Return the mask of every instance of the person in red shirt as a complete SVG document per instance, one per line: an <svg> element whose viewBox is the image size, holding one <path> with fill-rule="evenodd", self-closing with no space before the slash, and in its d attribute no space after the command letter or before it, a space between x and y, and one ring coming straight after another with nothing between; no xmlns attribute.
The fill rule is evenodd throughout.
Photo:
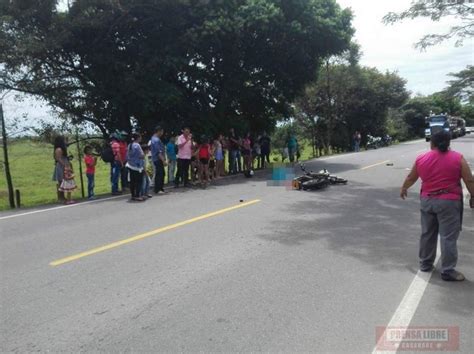
<svg viewBox="0 0 474 354"><path fill-rule="evenodd" d="M86 166L86 173L88 184L88 199L91 200L95 198L94 196L95 176L95 169L97 162L97 156L92 155L92 147L87 145L84 149L84 162Z"/></svg>
<svg viewBox="0 0 474 354"><path fill-rule="evenodd" d="M473 207L474 185L474 178L467 162L463 155L450 149L451 133L442 131L431 136L431 150L417 157L415 162L401 189L400 197L405 200L408 195L408 189L414 185L418 179L422 179L420 196L421 226L422 231L419 245L420 271L425 272L430 272L434 269L436 258L438 239L440 244L441 254L441 278L446 281L465 281L464 275L456 269L458 257L457 243L462 227L464 201L461 180L463 180L471 196L471 208Z"/></svg>
<svg viewBox="0 0 474 354"><path fill-rule="evenodd" d="M119 139L118 141L120 149L120 158L122 162L121 177L121 182L122 192L126 191L125 190L128 186L128 177L127 179L128 173L127 168L125 167L127 160L127 148L128 150L127 138L128 134L123 131L117 134Z"/></svg>
<svg viewBox="0 0 474 354"><path fill-rule="evenodd" d="M199 176L201 185L205 188L209 181L209 161L211 157L211 146L207 137L203 136L201 139L201 143L198 148L197 151L199 162Z"/></svg>

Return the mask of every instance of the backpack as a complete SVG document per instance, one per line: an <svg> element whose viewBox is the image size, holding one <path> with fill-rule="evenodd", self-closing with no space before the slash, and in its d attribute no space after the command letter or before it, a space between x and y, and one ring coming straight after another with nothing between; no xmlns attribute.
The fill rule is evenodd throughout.
<svg viewBox="0 0 474 354"><path fill-rule="evenodd" d="M104 162L108 163L112 163L115 161L115 157L113 153L111 146L106 145L101 152L101 157Z"/></svg>

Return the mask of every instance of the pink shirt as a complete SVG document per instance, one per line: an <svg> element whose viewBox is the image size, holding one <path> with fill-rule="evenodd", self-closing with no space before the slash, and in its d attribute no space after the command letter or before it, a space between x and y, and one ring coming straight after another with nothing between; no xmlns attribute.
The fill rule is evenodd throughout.
<svg viewBox="0 0 474 354"><path fill-rule="evenodd" d="M179 159L191 159L192 155L192 145L191 138L187 143L184 135L180 135L177 142L178 148L178 155L177 155ZM184 143L186 144L183 146L179 146Z"/></svg>
<svg viewBox="0 0 474 354"><path fill-rule="evenodd" d="M422 180L421 197L449 200L462 200L461 171L461 162L462 156L459 152L450 151L443 153L437 150L430 150L432 151L419 156L416 161L416 166L418 174ZM446 193L435 195L431 195L442 190L446 190Z"/></svg>
<svg viewBox="0 0 474 354"><path fill-rule="evenodd" d="M121 151L119 142L115 141L114 140L111 144L111 146L115 159L115 161L121 161Z"/></svg>

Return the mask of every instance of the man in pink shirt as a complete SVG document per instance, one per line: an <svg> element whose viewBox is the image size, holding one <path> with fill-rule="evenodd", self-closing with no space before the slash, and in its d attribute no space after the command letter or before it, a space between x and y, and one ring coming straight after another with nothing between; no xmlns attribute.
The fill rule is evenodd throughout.
<svg viewBox="0 0 474 354"><path fill-rule="evenodd" d="M179 136L177 142L178 149L177 160L177 171L174 183L175 183L175 188L179 187L180 182L184 183L184 187L189 187L189 170L191 161L192 153L192 136L188 127L185 127L182 132L182 135Z"/></svg>
<svg viewBox="0 0 474 354"><path fill-rule="evenodd" d="M441 248L441 276L444 281L463 281L465 278L463 274L455 270L457 262L457 242L462 226L463 202L461 179L464 181L471 196L471 208L473 207L474 185L474 179L468 163L461 154L449 149L450 143L450 133L444 131L433 135L431 142L431 151L418 157L410 173L403 184L400 195L402 199L406 199L408 190L420 177L422 181L421 194L421 221L422 231L419 254L420 258L420 271L429 272L433 270L436 256L437 242L439 233Z"/></svg>

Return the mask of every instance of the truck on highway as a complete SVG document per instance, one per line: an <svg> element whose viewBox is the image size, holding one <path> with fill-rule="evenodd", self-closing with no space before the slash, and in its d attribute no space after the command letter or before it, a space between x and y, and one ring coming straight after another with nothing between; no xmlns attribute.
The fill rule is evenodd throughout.
<svg viewBox="0 0 474 354"><path fill-rule="evenodd" d="M463 118L457 117L452 117L452 118L455 123L455 130L453 135L456 137L462 137L466 135L466 122Z"/></svg>
<svg viewBox="0 0 474 354"><path fill-rule="evenodd" d="M431 141L431 136L443 130L449 132L453 134L455 127L455 123L453 119L446 114L442 114L438 115L432 115L426 118L427 126L425 130L425 137L427 142Z"/></svg>

